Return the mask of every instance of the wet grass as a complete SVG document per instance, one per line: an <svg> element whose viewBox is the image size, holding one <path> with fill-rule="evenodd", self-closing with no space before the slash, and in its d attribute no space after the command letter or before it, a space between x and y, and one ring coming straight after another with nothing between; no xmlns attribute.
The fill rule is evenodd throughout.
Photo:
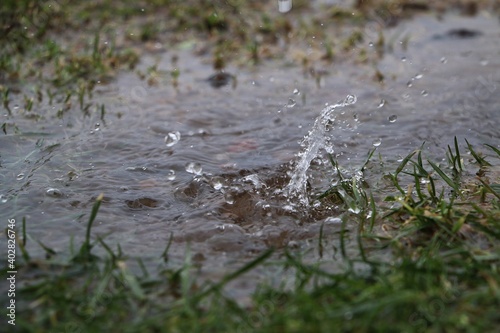
<svg viewBox="0 0 500 333"><path fill-rule="evenodd" d="M424 160L421 149L412 152L392 171L384 175L391 183L384 191L392 193L381 200L375 199L365 184L338 174L342 181L327 191L321 200L335 200L345 211L339 237L334 243L323 241L323 227L318 236L318 253L323 257L327 247L334 247L338 253L336 260L343 263L344 269L335 273L322 268L320 263L307 263L301 257L300 251L286 248L266 250L235 271L217 281L207 282L196 274L188 254L183 265L175 265L169 262L168 252L171 241L158 261L163 267L159 274L151 274L139 258L142 273L132 273L125 262L130 260L119 246L113 250L103 238L92 236L92 226L97 216L102 196L98 197L90 213L84 240L78 251L70 250L71 255L64 257L42 244L47 253L47 259L33 259L25 250L26 241L31 241L24 222L18 243L24 263L18 268L20 281L18 299L17 329L28 332L253 332L330 332L334 331L427 332L494 332L500 323L498 309L500 305L499 273L500 251L500 178L492 172L491 165L498 165L500 154L496 148L486 146L483 153L468 145L469 154L463 154L456 140L448 152L448 166ZM250 304L242 305L224 293L225 285L257 267L279 267L288 276L279 287L263 284L254 293ZM359 254L353 255L346 251L347 242L358 242ZM370 169L374 152L370 151L364 170ZM98 247L104 248L106 255L97 256L91 252ZM380 259L380 252L390 252L390 258ZM477 175L468 173L472 169L477 169Z"/></svg>
<svg viewBox="0 0 500 333"><path fill-rule="evenodd" d="M154 274L137 258L141 273L132 272L127 263L132 261L120 247L112 248L103 238L93 235L92 227L97 217L102 197L98 197L90 212L82 244L61 254L31 237L24 219L17 242L23 263L18 267L17 328L20 332L325 332L345 331L420 332L426 331L493 332L499 327L500 282L500 181L492 166L499 166L500 153L496 147L486 145L481 151L467 143L465 152L456 139L447 150L446 166L424 158L421 148L411 153L383 177L387 185L380 193L361 177L346 177L335 160L331 160L337 181L318 198L324 205L338 205L344 212L341 232L335 242L327 241L321 227L316 244L319 257L344 263L342 272L332 273L317 263L306 262L296 250L283 248L264 251L237 270L216 281L208 282L198 276L190 257L180 266L169 261L170 240L158 262L160 273ZM164 39L171 32L182 32L183 36L207 40L215 71L223 70L229 61L257 64L268 58L293 53L288 47L278 48L280 40L289 46L291 39L310 40L312 36L324 41L328 37L318 23L290 19L290 14L272 18L265 14L266 2L220 1L191 1L157 0L149 2L125 1L95 1L76 4L69 1L7 0L0 7L4 34L0 35L0 97L3 108L10 114L17 112L34 113L41 100L58 103L55 116L61 118L74 108L87 112L93 107L104 119L105 105L92 105L92 93L98 81L107 82L120 70L132 70L140 58L135 46L159 41L169 46L186 40ZM334 7L315 20L335 24L346 21L355 26L343 36L319 46L322 61L343 61L363 39L359 25L373 18L387 25L406 15L402 1L359 1L354 13ZM280 286L262 285L253 293L251 303L243 305L225 295L224 287L258 267L280 268L290 277ZM380 32L375 55L359 54L359 62L370 62L392 47ZM28 242L36 242L46 253L45 259L36 258L25 249ZM127 37L119 43L113 37L116 22L127 26ZM368 171L376 163L372 149L361 171ZM359 254L349 254L346 249L347 242L357 242ZM1 127L4 134L18 130L15 124L4 122ZM141 13L143 8L169 19L159 20ZM170 72L174 86L182 76L177 68ZM308 1L294 1L294 7L308 11ZM299 57L298 63L312 68L314 60ZM326 257L332 248L340 255L334 259ZM66 29L77 36L74 41L64 33ZM376 79L383 82L384 74L377 71ZM390 254L390 259L380 259L381 252Z"/></svg>

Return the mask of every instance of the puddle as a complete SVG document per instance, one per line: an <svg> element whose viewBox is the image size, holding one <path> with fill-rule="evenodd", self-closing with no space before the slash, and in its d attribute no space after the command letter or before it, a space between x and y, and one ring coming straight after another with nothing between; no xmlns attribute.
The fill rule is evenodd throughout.
<svg viewBox="0 0 500 333"><path fill-rule="evenodd" d="M287 246L307 251L305 256L317 261L318 256L314 248L321 225L326 222L323 232L331 250L338 240L342 212L334 208L297 212L280 199L281 192L290 181L290 170L303 148L299 143L310 130L327 102L330 106L350 94L358 96L356 104L335 111L337 126L327 133L332 152L342 167L353 172L362 165L368 151L375 146L385 159L396 162L426 141L426 155L439 161L445 157L445 148L456 137L467 138L472 145L487 143L499 148L500 32L498 19L483 14L473 18L446 16L441 20L424 14L384 32L394 40L393 47L378 64L324 63L321 69L327 72L319 81L299 67L289 65L286 61L270 60L252 69L226 68L227 75L214 76L212 68L188 49L143 56L139 70L155 65L164 72L152 86L133 73L121 73L116 81L97 87L92 100L107 107L104 118L97 110L87 117L74 110L61 120L55 117L57 107L42 103L37 113L43 116L34 121L26 111L3 117L20 130L17 134L12 126L1 136L0 213L3 220L14 217L20 222L25 216L29 235L60 253L66 253L73 235L75 245L82 241L91 207L98 195L104 192L104 199L93 229L94 234L102 235L112 248L118 244L132 257L140 257L153 266L158 261L172 234L173 240L169 256L173 262L183 262L187 249L199 262L201 271L208 277L217 277L271 246L281 248ZM317 159L310 168L309 187L327 189L331 170ZM178 87L173 87L170 74L172 55L177 55ZM27 248L32 256L43 255L42 248L30 241ZM270 273L259 270L251 273L255 278L267 278ZM385 77L383 85L374 79L375 68ZM379 181L382 175L373 173L367 181ZM404 48L400 39L407 34L411 37ZM370 51L372 41L366 40L363 45ZM332 258L330 266L341 265ZM324 257L334 258L333 250ZM354 243L349 251L357 252Z"/></svg>

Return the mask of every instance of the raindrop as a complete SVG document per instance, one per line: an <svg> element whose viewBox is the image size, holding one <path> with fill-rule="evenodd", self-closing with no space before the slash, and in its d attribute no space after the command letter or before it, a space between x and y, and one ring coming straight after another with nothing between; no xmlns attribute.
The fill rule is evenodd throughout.
<svg viewBox="0 0 500 333"><path fill-rule="evenodd" d="M386 100L385 99L381 99L380 104L379 102L378 108L382 108L386 103Z"/></svg>
<svg viewBox="0 0 500 333"><path fill-rule="evenodd" d="M487 66L489 63L489 61L487 60L483 60L480 62L481 66Z"/></svg>
<svg viewBox="0 0 500 333"><path fill-rule="evenodd" d="M424 96L428 96L428 92L426 90L422 90L421 95Z"/></svg>
<svg viewBox="0 0 500 333"><path fill-rule="evenodd" d="M354 214L359 214L361 210L359 207L352 207L348 209L348 211Z"/></svg>
<svg viewBox="0 0 500 333"><path fill-rule="evenodd" d="M442 57L440 60L441 63L446 64L448 60L447 59L446 57Z"/></svg>
<svg viewBox="0 0 500 333"><path fill-rule="evenodd" d="M288 102L286 106L288 108L292 108L296 105L296 101L295 100L290 98L288 101Z"/></svg>
<svg viewBox="0 0 500 333"><path fill-rule="evenodd" d="M226 184L225 179L219 176L216 176L212 178L210 184L215 190L219 190L226 186Z"/></svg>
<svg viewBox="0 0 500 333"><path fill-rule="evenodd" d="M234 198L231 193L226 193L225 192L224 197L226 203L231 205L234 204Z"/></svg>
<svg viewBox="0 0 500 333"><path fill-rule="evenodd" d="M401 60L402 62L406 62L407 58L406 57L402 57Z"/></svg>
<svg viewBox="0 0 500 333"><path fill-rule="evenodd" d="M327 224L341 224L342 222L341 218L337 217L329 217L325 219L324 223Z"/></svg>
<svg viewBox="0 0 500 333"><path fill-rule="evenodd" d="M48 190L47 188L46 194L47 196L56 197L62 197L62 193L59 189L55 188L49 188Z"/></svg>
<svg viewBox="0 0 500 333"><path fill-rule="evenodd" d="M290 11L292 7L292 0L278 0L278 9L280 13L286 13Z"/></svg>
<svg viewBox="0 0 500 333"><path fill-rule="evenodd" d="M15 104L13 107L14 110L18 110L19 109L19 105Z"/></svg>
<svg viewBox="0 0 500 333"><path fill-rule="evenodd" d="M423 76L423 74L418 74L413 78L418 80L421 79Z"/></svg>
<svg viewBox="0 0 500 333"><path fill-rule="evenodd" d="M296 95L300 95L300 91L296 88L293 90L293 94Z"/></svg>
<svg viewBox="0 0 500 333"><path fill-rule="evenodd" d="M21 173L16 176L16 180L20 181L18 180L23 180L25 176L25 174L23 173Z"/></svg>
<svg viewBox="0 0 500 333"><path fill-rule="evenodd" d="M186 170L189 174L190 173L197 175L201 175L202 173L202 168L200 164L199 163L191 162L186 164Z"/></svg>
<svg viewBox="0 0 500 333"><path fill-rule="evenodd" d="M180 132L176 131L175 132L171 132L166 135L164 139L165 143L167 147L171 147L178 143L180 139L181 135Z"/></svg>
<svg viewBox="0 0 500 333"><path fill-rule="evenodd" d="M376 138L378 139L373 140L372 145L375 147L377 147L381 145L382 141L380 138Z"/></svg>
<svg viewBox="0 0 500 333"><path fill-rule="evenodd" d="M374 43L373 42L369 42L369 46L372 47L374 46Z"/></svg>
<svg viewBox="0 0 500 333"><path fill-rule="evenodd" d="M175 180L176 176L176 175L175 171L171 169L170 171L169 169L167 176L167 180L171 181Z"/></svg>
<svg viewBox="0 0 500 333"><path fill-rule="evenodd" d="M409 82L408 80L407 87L410 88L413 86L413 80L412 78Z"/></svg>
<svg viewBox="0 0 500 333"><path fill-rule="evenodd" d="M392 123L396 122L397 118L397 115L391 115L392 116L389 116L388 120L390 120L388 121Z"/></svg>

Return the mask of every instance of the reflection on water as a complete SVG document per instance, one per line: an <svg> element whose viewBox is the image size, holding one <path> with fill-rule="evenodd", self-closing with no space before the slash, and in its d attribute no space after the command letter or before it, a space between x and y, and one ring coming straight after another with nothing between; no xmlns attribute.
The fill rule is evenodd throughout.
<svg viewBox="0 0 500 333"><path fill-rule="evenodd" d="M395 162L426 140L429 157L444 158L444 149L455 137L466 138L473 144L488 143L498 147L500 65L497 21L481 17L475 19L451 18L441 21L423 16L418 21L402 24L387 34L403 31L418 31L406 49L396 47L380 61L378 69L386 78L383 84L373 80L373 67L368 64L348 65L330 64L320 87L299 68L286 66L277 61L266 63L252 70L230 69L238 79L238 86L225 85L214 90L205 79L211 75L211 68L187 51L179 51L177 67L182 71L176 88L166 81L150 87L133 73L122 74L115 82L99 87L94 95L97 104L105 103L107 110L104 120L97 111L89 117L77 112L68 113L62 120L57 119L52 105L39 105L42 117L36 121L17 111L6 118L20 129L0 136L1 152L0 202L2 219L26 217L28 234L59 252L67 251L71 235L81 242L92 203L101 192L105 195L93 232L105 236L110 244L121 244L128 254L152 260L159 258L172 234L171 258L182 260L188 242L193 254L201 253L205 269L215 274L224 264L230 266L270 246L308 247L310 240L318 235L321 224L325 221L324 238L334 241L339 231L339 216L345 213L335 208L321 207L305 214L294 211L282 199L282 190L294 177L293 166L300 163L300 142L314 125L316 117L325 106L351 93L359 99L349 112L337 112L335 121L356 121L360 126L346 131L334 127L328 134L326 122L319 138L310 134L306 139L309 148L319 140L331 140L331 151L345 169L357 170L373 145L384 157ZM317 154L322 155L319 147L308 157L294 186L326 189L332 176ZM462 25L483 32L475 38L434 38ZM158 68L169 67L172 53L162 55ZM27 247L34 257L43 252L32 241ZM145 56L144 69L156 60ZM368 180L378 181L382 175L370 174Z"/></svg>

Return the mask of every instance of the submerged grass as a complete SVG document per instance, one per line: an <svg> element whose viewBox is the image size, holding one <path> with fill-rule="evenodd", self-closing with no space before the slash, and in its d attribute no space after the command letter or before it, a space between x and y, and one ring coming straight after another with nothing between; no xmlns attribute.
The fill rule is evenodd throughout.
<svg viewBox="0 0 500 333"><path fill-rule="evenodd" d="M339 259L345 267L341 272L332 273L317 264L306 263L298 252L287 249L268 249L240 268L217 281L200 283L188 257L181 267L166 266L159 274L150 274L141 260L142 274L131 273L120 247L114 252L101 237L92 243L92 225L97 216L102 197L98 197L89 217L85 238L77 255L64 261L54 252L46 260L34 259L25 251L27 232L23 222L23 241L19 242L24 261L18 275L23 281L18 297L17 329L29 332L268 332L494 332L500 324L498 309L500 305L500 204L498 187L500 179L486 176L485 157L468 144L469 152L476 160L466 165L458 150L454 149L449 168L455 167L465 174L458 178L450 178L445 168L435 163L424 164L421 149L408 155L390 176L395 194L380 202L362 186L351 180L327 191L326 196L345 192L337 197L351 213L342 217L342 230L338 239ZM228 283L263 265L281 267L293 283L284 283L279 287L263 284L252 296L252 303L243 305L225 295L224 288ZM348 254L345 243L357 240L360 250L358 255ZM320 228L318 251L324 258L328 242L323 242L323 228ZM468 180L465 171L472 166L484 171ZM91 251L100 244L106 251L107 256L94 256ZM168 263L169 242L159 262ZM500 155L496 149L489 149L494 153L489 157L498 162ZM380 259L378 253L390 251L390 258ZM354 235L346 229L357 224ZM370 160L363 167L370 169Z"/></svg>

